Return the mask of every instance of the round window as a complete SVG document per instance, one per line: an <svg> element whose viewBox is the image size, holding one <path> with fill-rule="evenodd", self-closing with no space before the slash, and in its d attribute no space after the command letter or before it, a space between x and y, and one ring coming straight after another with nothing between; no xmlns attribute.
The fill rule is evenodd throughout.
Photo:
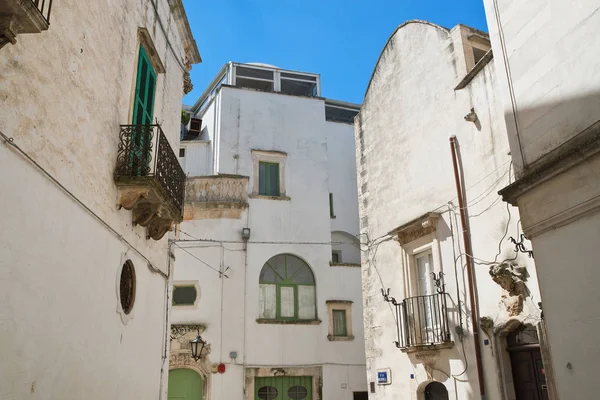
<svg viewBox="0 0 600 400"><path fill-rule="evenodd" d="M288 393L289 398L297 400L301 400L306 398L308 394L308 392L306 388L302 386L294 386L289 388Z"/></svg>
<svg viewBox="0 0 600 400"><path fill-rule="evenodd" d="M135 299L136 289L136 281L135 272L133 264L129 259L123 265L121 272L119 289L121 306L125 314L129 314L133 307Z"/></svg>
<svg viewBox="0 0 600 400"><path fill-rule="evenodd" d="M275 387L269 386L262 386L264 387L259 388L257 394L260 399L265 400L272 400L276 399L278 395L278 391Z"/></svg>

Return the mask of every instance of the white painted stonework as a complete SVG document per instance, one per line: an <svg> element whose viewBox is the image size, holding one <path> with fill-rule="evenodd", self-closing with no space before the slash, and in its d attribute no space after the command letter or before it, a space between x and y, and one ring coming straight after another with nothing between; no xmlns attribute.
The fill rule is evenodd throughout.
<svg viewBox="0 0 600 400"><path fill-rule="evenodd" d="M389 39L374 70L360 114L355 120L361 233L375 243L362 255L365 339L368 381L375 384L375 393L369 393L370 399L425 399L426 387L434 381L443 384L451 399L481 399L477 375L470 302L465 269L466 261L449 138L455 136L458 143L466 191L466 206L475 261L476 299L479 305L479 319L488 325L479 330L486 399L515 400L506 335L521 325L537 325L541 319L537 303L540 299L533 261L524 254L516 252L507 237L517 237L520 232L518 209L502 202L497 192L513 178L502 108L496 92L496 72L489 53L475 66L473 47L485 49L486 34L460 25L450 30L422 21L409 21L398 28ZM424 293L437 293L430 272L443 273L448 305L450 342L436 346L410 347L405 352L393 345L398 337L395 309L385 302L380 290L387 289L398 302ZM508 292L492 280L489 266L509 259L528 273L522 298ZM391 384L377 385L377 370L391 370ZM416 220L412 232L401 227Z"/></svg>
<svg viewBox="0 0 600 400"><path fill-rule="evenodd" d="M139 1L53 1L50 28L41 34L18 34L16 44L8 44L0 50L0 131L92 211L86 211L20 153L0 139L1 232L0 238L0 341L2 348L0 366L0 399L165 399L168 360L167 317L170 306L166 299L170 266L167 235L160 241L146 240L146 228L132 226L132 212L117 208L118 196L113 174L117 160L120 124L131 124L140 40L139 29L146 29L166 72L158 74L154 111L173 149L177 152L184 74L191 63L200 62L186 56L183 43L193 43L193 39L184 28L187 23L180 1ZM130 315L124 315L119 303L119 271L126 260L132 260L137 280L134 305ZM117 232L112 233L100 220Z"/></svg>
<svg viewBox="0 0 600 400"><path fill-rule="evenodd" d="M558 398L597 398L596 385L588 372L595 368L600 353L596 333L600 316L597 305L600 301L600 294L595 285L599 278L597 250L600 237L600 60L592 49L598 47L600 39L600 4L593 0L578 0L566 3L558 0L517 2L484 0L485 8L498 72L498 80L512 157L517 173L517 182L501 191L505 200L520 207L523 230L531 241L539 271L540 287Z"/></svg>
<svg viewBox="0 0 600 400"><path fill-rule="evenodd" d="M207 358L211 364L225 363L226 372L203 377L210 380L209 399L254 399L254 376L313 376L313 399L353 399L353 392L366 392L361 286L359 265L331 265L332 243L341 234L342 257L359 264L357 200L353 124L326 121L324 99L267 92L221 85L207 106L198 112L199 101L193 109L202 120L202 140L208 140L209 155L204 145L195 140L181 142L186 149L185 164L189 182L199 188L198 183L213 179L208 191L215 194L211 201L195 193L186 204L186 218L180 227L175 252L174 286L180 281L197 281L200 288L200 298L195 309L173 306L172 324L201 324L207 326L202 336L212 347ZM285 253L295 255L310 265L316 281L316 319L296 324L260 320L259 273L270 257ZM353 340L329 340L328 300L347 300L341 308L348 309ZM280 196L264 196L259 193L258 161L279 162ZM330 218L329 192L334 194L335 218ZM247 245L242 242L242 228L250 228L251 234ZM232 191L233 182L241 183L244 192ZM212 160L210 171L201 166L208 160ZM221 174L210 178L198 176Z"/></svg>

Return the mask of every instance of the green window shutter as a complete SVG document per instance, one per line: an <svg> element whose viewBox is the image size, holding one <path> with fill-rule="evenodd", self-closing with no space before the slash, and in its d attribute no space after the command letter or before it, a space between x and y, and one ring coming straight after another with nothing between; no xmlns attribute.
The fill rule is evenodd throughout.
<svg viewBox="0 0 600 400"><path fill-rule="evenodd" d="M346 310L332 310L333 322L333 335L342 337L347 336L346 314Z"/></svg>
<svg viewBox="0 0 600 400"><path fill-rule="evenodd" d="M335 216L334 212L333 203L333 193L329 193L329 201L330 213L330 217L334 217Z"/></svg>
<svg viewBox="0 0 600 400"><path fill-rule="evenodd" d="M280 196L279 181L279 164L277 163L259 162L259 195L272 196Z"/></svg>
<svg viewBox="0 0 600 400"><path fill-rule="evenodd" d="M270 188L271 196L280 196L279 183L279 164L271 164L270 167L271 172L270 175Z"/></svg>
<svg viewBox="0 0 600 400"><path fill-rule="evenodd" d="M152 123L154 102L156 87L156 73L153 68L146 52L143 46L140 46L135 97L134 111L132 120L134 125L148 125Z"/></svg>

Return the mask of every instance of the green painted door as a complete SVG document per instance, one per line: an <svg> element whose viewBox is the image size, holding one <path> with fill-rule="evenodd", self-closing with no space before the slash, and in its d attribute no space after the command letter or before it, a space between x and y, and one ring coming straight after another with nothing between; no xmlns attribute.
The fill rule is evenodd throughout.
<svg viewBox="0 0 600 400"><path fill-rule="evenodd" d="M255 400L312 400L312 377L308 376L300 376L298 377L277 377L255 378Z"/></svg>
<svg viewBox="0 0 600 400"><path fill-rule="evenodd" d="M153 68L149 58L143 46L140 46L133 113L132 120L133 129L131 140L131 159L134 175L139 176L147 175L147 170L151 157L150 150L152 129L148 126L152 124L154 104L154 100L156 89L156 73Z"/></svg>
<svg viewBox="0 0 600 400"><path fill-rule="evenodd" d="M174 369L169 372L168 385L168 400L203 400L203 381L199 374L192 370L188 369Z"/></svg>

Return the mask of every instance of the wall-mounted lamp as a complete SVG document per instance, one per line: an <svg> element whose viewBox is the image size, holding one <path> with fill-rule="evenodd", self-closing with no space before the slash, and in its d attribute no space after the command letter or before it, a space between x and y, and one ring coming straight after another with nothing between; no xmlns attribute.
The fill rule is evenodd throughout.
<svg viewBox="0 0 600 400"><path fill-rule="evenodd" d="M196 361L197 361L201 358L202 354L202 352L206 344L206 340L205 342L201 337L198 329L198 334L196 338L190 341L192 353L192 358Z"/></svg>
<svg viewBox="0 0 600 400"><path fill-rule="evenodd" d="M242 228L242 238L244 242L246 242L250 239L251 229L249 228Z"/></svg>

